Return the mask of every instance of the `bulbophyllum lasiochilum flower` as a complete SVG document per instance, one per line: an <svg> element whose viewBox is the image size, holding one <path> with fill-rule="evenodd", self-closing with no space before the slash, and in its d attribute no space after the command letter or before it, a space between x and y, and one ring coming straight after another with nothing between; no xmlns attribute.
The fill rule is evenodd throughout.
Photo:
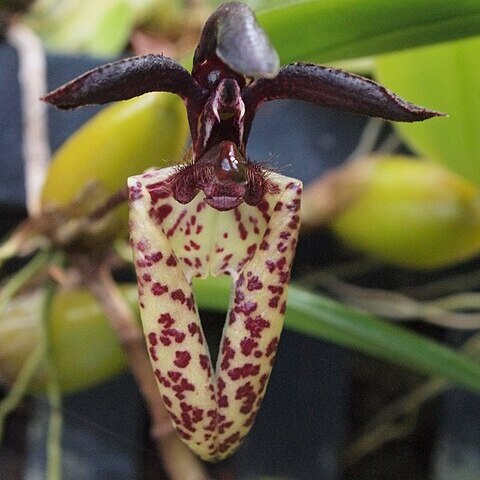
<svg viewBox="0 0 480 480"><path fill-rule="evenodd" d="M201 458L222 459L233 452L250 429L265 391L283 324L290 271L298 236L301 183L297 180L275 174L268 176L273 188L256 207L244 204L227 211L219 211L208 205L203 194L197 196L187 205L182 205L170 195L164 195L174 168L151 171L129 179L131 236L137 273L142 320L152 363L162 396L179 434ZM212 366L191 286L192 278L231 274L234 285L222 337L216 368Z"/></svg>
<svg viewBox="0 0 480 480"><path fill-rule="evenodd" d="M149 55L121 60L93 70L48 94L43 100L63 109L130 98L151 91L166 91L180 95L186 106L193 145L184 165L151 171L129 179L130 229L139 286L142 320L153 367L161 394L177 429L188 445L204 459L217 460L226 457L236 449L251 426L265 390L282 327L290 269L298 234L301 182L272 172L248 159L246 145L256 110L265 101L286 98L301 100L354 113L408 122L423 120L441 114L410 104L371 80L336 69L312 64L296 63L280 68L278 56L250 8L238 1L220 5L207 21L194 56L192 74L175 61L162 55ZM216 369L211 363L191 287L193 277L230 274L234 281L234 290L224 329Z"/></svg>

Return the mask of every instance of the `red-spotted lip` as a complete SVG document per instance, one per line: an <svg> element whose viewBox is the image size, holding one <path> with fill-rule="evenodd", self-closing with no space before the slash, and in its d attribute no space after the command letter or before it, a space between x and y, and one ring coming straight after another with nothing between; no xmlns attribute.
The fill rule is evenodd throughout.
<svg viewBox="0 0 480 480"><path fill-rule="evenodd" d="M205 200L208 205L220 211L226 211L237 207L244 202L242 197L222 196L212 196L210 197L206 197Z"/></svg>

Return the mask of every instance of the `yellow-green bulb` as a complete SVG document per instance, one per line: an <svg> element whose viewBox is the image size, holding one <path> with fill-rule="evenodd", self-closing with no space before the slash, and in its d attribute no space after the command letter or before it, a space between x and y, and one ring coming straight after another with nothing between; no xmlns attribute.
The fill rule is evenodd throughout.
<svg viewBox="0 0 480 480"><path fill-rule="evenodd" d="M188 137L188 126L184 105L178 97L165 93L151 93L107 107L88 122L66 141L54 155L42 193L42 209L64 207L81 198L77 215L83 215L94 210L108 198L125 186L128 177L140 173L153 166L162 167L181 162ZM89 249L111 241L116 236L126 235L128 218L127 208L125 204L96 232L93 239L83 239L78 243L87 244ZM94 188L85 195L85 190L89 185Z"/></svg>
<svg viewBox="0 0 480 480"><path fill-rule="evenodd" d="M126 360L116 335L99 306L85 289L58 291L54 298L48 324L49 346L54 363L57 369L60 388L63 393L77 392L92 387L116 376L127 369ZM13 383L29 354L34 350L41 338L40 331L40 315L43 295L41 289L32 293L21 296L12 301L0 317L0 380L8 385ZM40 393L46 390L46 373L42 365L35 375L28 391ZM135 286L126 286L121 289L132 306L137 303Z"/></svg>
<svg viewBox="0 0 480 480"><path fill-rule="evenodd" d="M349 246L391 264L411 268L435 268L447 266L469 259L480 251L480 191L476 186L442 167L426 161L417 161L408 157L392 156L368 161L363 165L361 161L358 168L367 168L368 175L360 176L361 184L355 185L355 198L330 222L334 232ZM343 188L352 188L346 183Z"/></svg>

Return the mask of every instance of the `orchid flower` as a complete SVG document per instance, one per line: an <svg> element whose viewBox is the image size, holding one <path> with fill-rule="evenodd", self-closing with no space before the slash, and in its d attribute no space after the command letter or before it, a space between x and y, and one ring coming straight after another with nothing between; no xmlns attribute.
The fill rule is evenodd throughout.
<svg viewBox="0 0 480 480"><path fill-rule="evenodd" d="M203 459L214 461L222 459L234 452L250 429L263 397L271 371L286 309L287 288L299 230L302 182L273 172L247 158L246 145L256 110L265 101L284 98L301 100L354 113L403 121L423 120L440 114L411 104L371 80L336 69L312 64L296 63L280 68L278 55L248 7L238 1L220 5L206 23L194 55L192 75L178 63L162 55L148 55L124 59L92 70L47 95L44 100L64 109L125 99L153 91L165 91L179 95L185 103L192 137L191 151L184 165L149 171L129 179L130 231L138 283L142 323L158 388L179 435ZM230 274L234 284L221 342L217 365L213 366L203 332L192 288L192 278Z"/></svg>

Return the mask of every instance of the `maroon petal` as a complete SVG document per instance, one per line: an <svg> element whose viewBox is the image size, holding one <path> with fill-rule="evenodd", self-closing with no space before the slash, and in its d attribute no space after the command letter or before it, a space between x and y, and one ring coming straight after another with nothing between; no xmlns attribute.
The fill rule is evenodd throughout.
<svg viewBox="0 0 480 480"><path fill-rule="evenodd" d="M321 66L315 64L296 63L285 66L279 73L274 79L258 79L243 89L242 95L245 105L245 131L247 135L256 110L263 102L276 99L293 99L306 101L326 107L330 107L352 113L378 117L390 120L409 122L419 121L444 114L417 106L405 101L381 85L369 79L334 68Z"/></svg>
<svg viewBox="0 0 480 480"><path fill-rule="evenodd" d="M246 5L239 2L231 2L222 5L209 17L203 29L200 41L194 55L194 71L201 63L215 55L231 69L244 76L251 78L265 77L269 78L275 76L279 68L279 60L277 52L271 44L263 29L258 25L254 12Z"/></svg>
<svg viewBox="0 0 480 480"><path fill-rule="evenodd" d="M46 95L43 100L62 109L70 109L89 104L102 104L114 101L128 99L152 91L164 91L178 94L184 99L194 100L201 95L201 89L185 68L170 58L159 55L148 55L129 58L101 66L86 73Z"/></svg>

